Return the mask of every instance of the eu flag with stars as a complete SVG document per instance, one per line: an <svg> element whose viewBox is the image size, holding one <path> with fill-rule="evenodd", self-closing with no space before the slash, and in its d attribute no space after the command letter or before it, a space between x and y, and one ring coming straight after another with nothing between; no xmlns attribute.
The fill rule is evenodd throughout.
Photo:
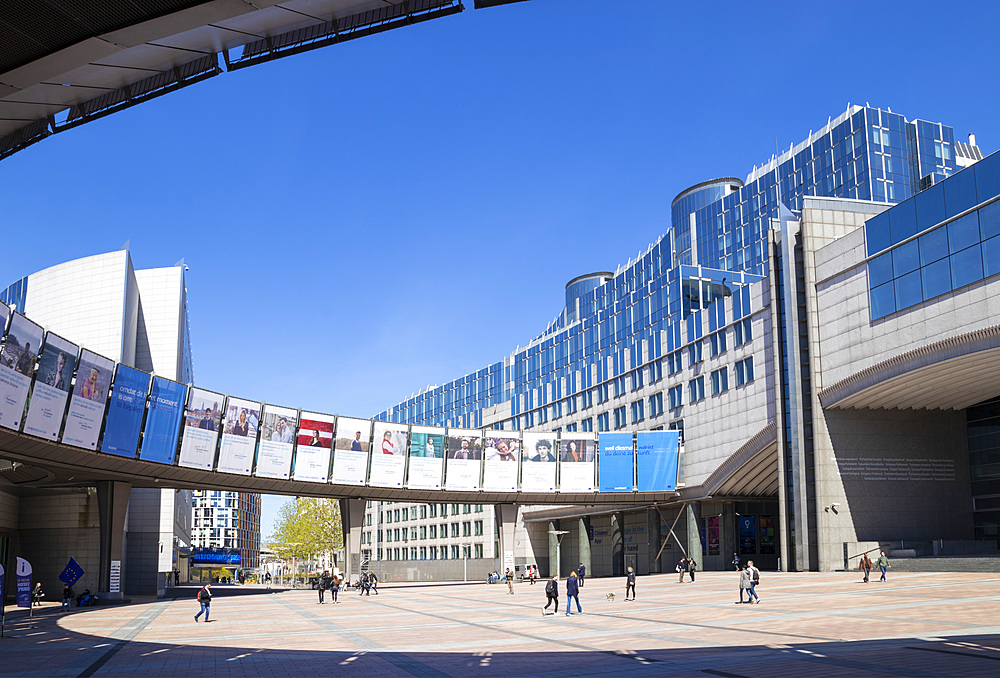
<svg viewBox="0 0 1000 678"><path fill-rule="evenodd" d="M84 572L80 565L71 557L66 567L59 576L59 580L71 586L77 582L82 576Z"/></svg>

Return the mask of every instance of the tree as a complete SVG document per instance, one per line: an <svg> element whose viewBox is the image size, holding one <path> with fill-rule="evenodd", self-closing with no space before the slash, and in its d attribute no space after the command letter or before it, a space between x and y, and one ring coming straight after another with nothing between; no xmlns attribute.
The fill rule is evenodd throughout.
<svg viewBox="0 0 1000 678"><path fill-rule="evenodd" d="M275 554L282 558L293 558L304 559L332 551L343 546L343 539L339 503L336 499L297 497L280 506L274 530L269 539L271 547Z"/></svg>

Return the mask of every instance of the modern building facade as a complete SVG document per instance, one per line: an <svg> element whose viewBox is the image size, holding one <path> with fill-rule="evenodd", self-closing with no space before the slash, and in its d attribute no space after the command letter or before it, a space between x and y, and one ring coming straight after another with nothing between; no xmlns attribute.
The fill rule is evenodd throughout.
<svg viewBox="0 0 1000 678"><path fill-rule="evenodd" d="M742 179L724 178L695 184L673 200L670 230L636 259L612 272L593 273L569 281L565 307L540 335L510 356L464 377L420 392L375 417L387 421L464 428L595 432L629 429L679 429L683 441L677 503L597 512L584 507L518 507L516 563L551 566L560 552L562 571L584 561L594 574L619 574L628 563L641 572L665 571L685 552L694 555L702 568L722 568L737 554L782 569L840 569L862 550L905 542L929 551L932 540L996 539L996 517L986 507L997 501L988 494L974 494L969 481L986 473L983 431L995 425L995 407L988 402L1000 395L1000 386L951 393L953 398L912 402L871 397L861 405L840 405L823 388L875 388L859 374L964 333L985 332L996 315L996 271L988 224L998 190L992 192L996 155L986 160L970 135L969 143L957 142L952 127L911 119L889 110L853 106ZM887 492L891 500L879 513L880 502L860 495ZM968 440L964 422L973 417L982 422ZM957 309L981 304L976 322ZM844 436L844 427L865 431L864 441ZM383 544L377 530L370 550L376 559ZM395 513L395 506L373 504L372 513ZM933 435L916 423L939 420ZM933 332L913 320L934 317ZM978 479L975 493L997 489ZM831 282L839 276L851 275L851 286ZM494 520L494 507L486 506L485 521ZM877 483L901 480L891 491ZM845 478L869 479L853 486ZM934 475L939 464L952 470Z"/></svg>
<svg viewBox="0 0 1000 678"><path fill-rule="evenodd" d="M157 269L136 270L127 249L66 262L24 277L0 292L0 299L52 331L108 358L172 380L191 382L193 371L183 264ZM49 590L59 590L57 577L71 556L89 573L98 572L98 502L95 488L67 488L63 490L18 489L14 482L0 485L0 501L6 508L0 529L29 558ZM191 545L191 490L133 488L129 496L121 586L124 593L151 594L161 592L174 571L186 570L185 559ZM14 468L4 475L13 480ZM96 580L88 587L98 591Z"/></svg>
<svg viewBox="0 0 1000 678"><path fill-rule="evenodd" d="M194 490L193 495L193 513L192 546L202 548L212 548L237 549L240 554L240 568L255 570L261 566L261 530L260 523L261 499L260 494L229 491L209 490Z"/></svg>

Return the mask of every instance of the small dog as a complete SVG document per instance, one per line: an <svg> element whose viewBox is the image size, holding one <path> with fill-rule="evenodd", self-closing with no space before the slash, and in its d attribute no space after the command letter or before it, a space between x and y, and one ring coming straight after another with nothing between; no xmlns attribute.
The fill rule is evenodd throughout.
<svg viewBox="0 0 1000 678"><path fill-rule="evenodd" d="M610 592L606 594L606 597L607 601L614 601L615 599L615 593L611 592Z"/></svg>

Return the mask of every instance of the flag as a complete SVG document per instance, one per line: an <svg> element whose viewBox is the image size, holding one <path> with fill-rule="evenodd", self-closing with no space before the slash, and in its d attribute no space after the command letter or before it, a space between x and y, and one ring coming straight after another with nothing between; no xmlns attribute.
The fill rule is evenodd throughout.
<svg viewBox="0 0 1000 678"><path fill-rule="evenodd" d="M78 563L71 557L68 564L59 576L59 579L70 586L72 586L81 578L84 573L84 571Z"/></svg>
<svg viewBox="0 0 1000 678"><path fill-rule="evenodd" d="M30 608L31 606L32 568L30 564L27 560L17 557L16 560L16 606Z"/></svg>

